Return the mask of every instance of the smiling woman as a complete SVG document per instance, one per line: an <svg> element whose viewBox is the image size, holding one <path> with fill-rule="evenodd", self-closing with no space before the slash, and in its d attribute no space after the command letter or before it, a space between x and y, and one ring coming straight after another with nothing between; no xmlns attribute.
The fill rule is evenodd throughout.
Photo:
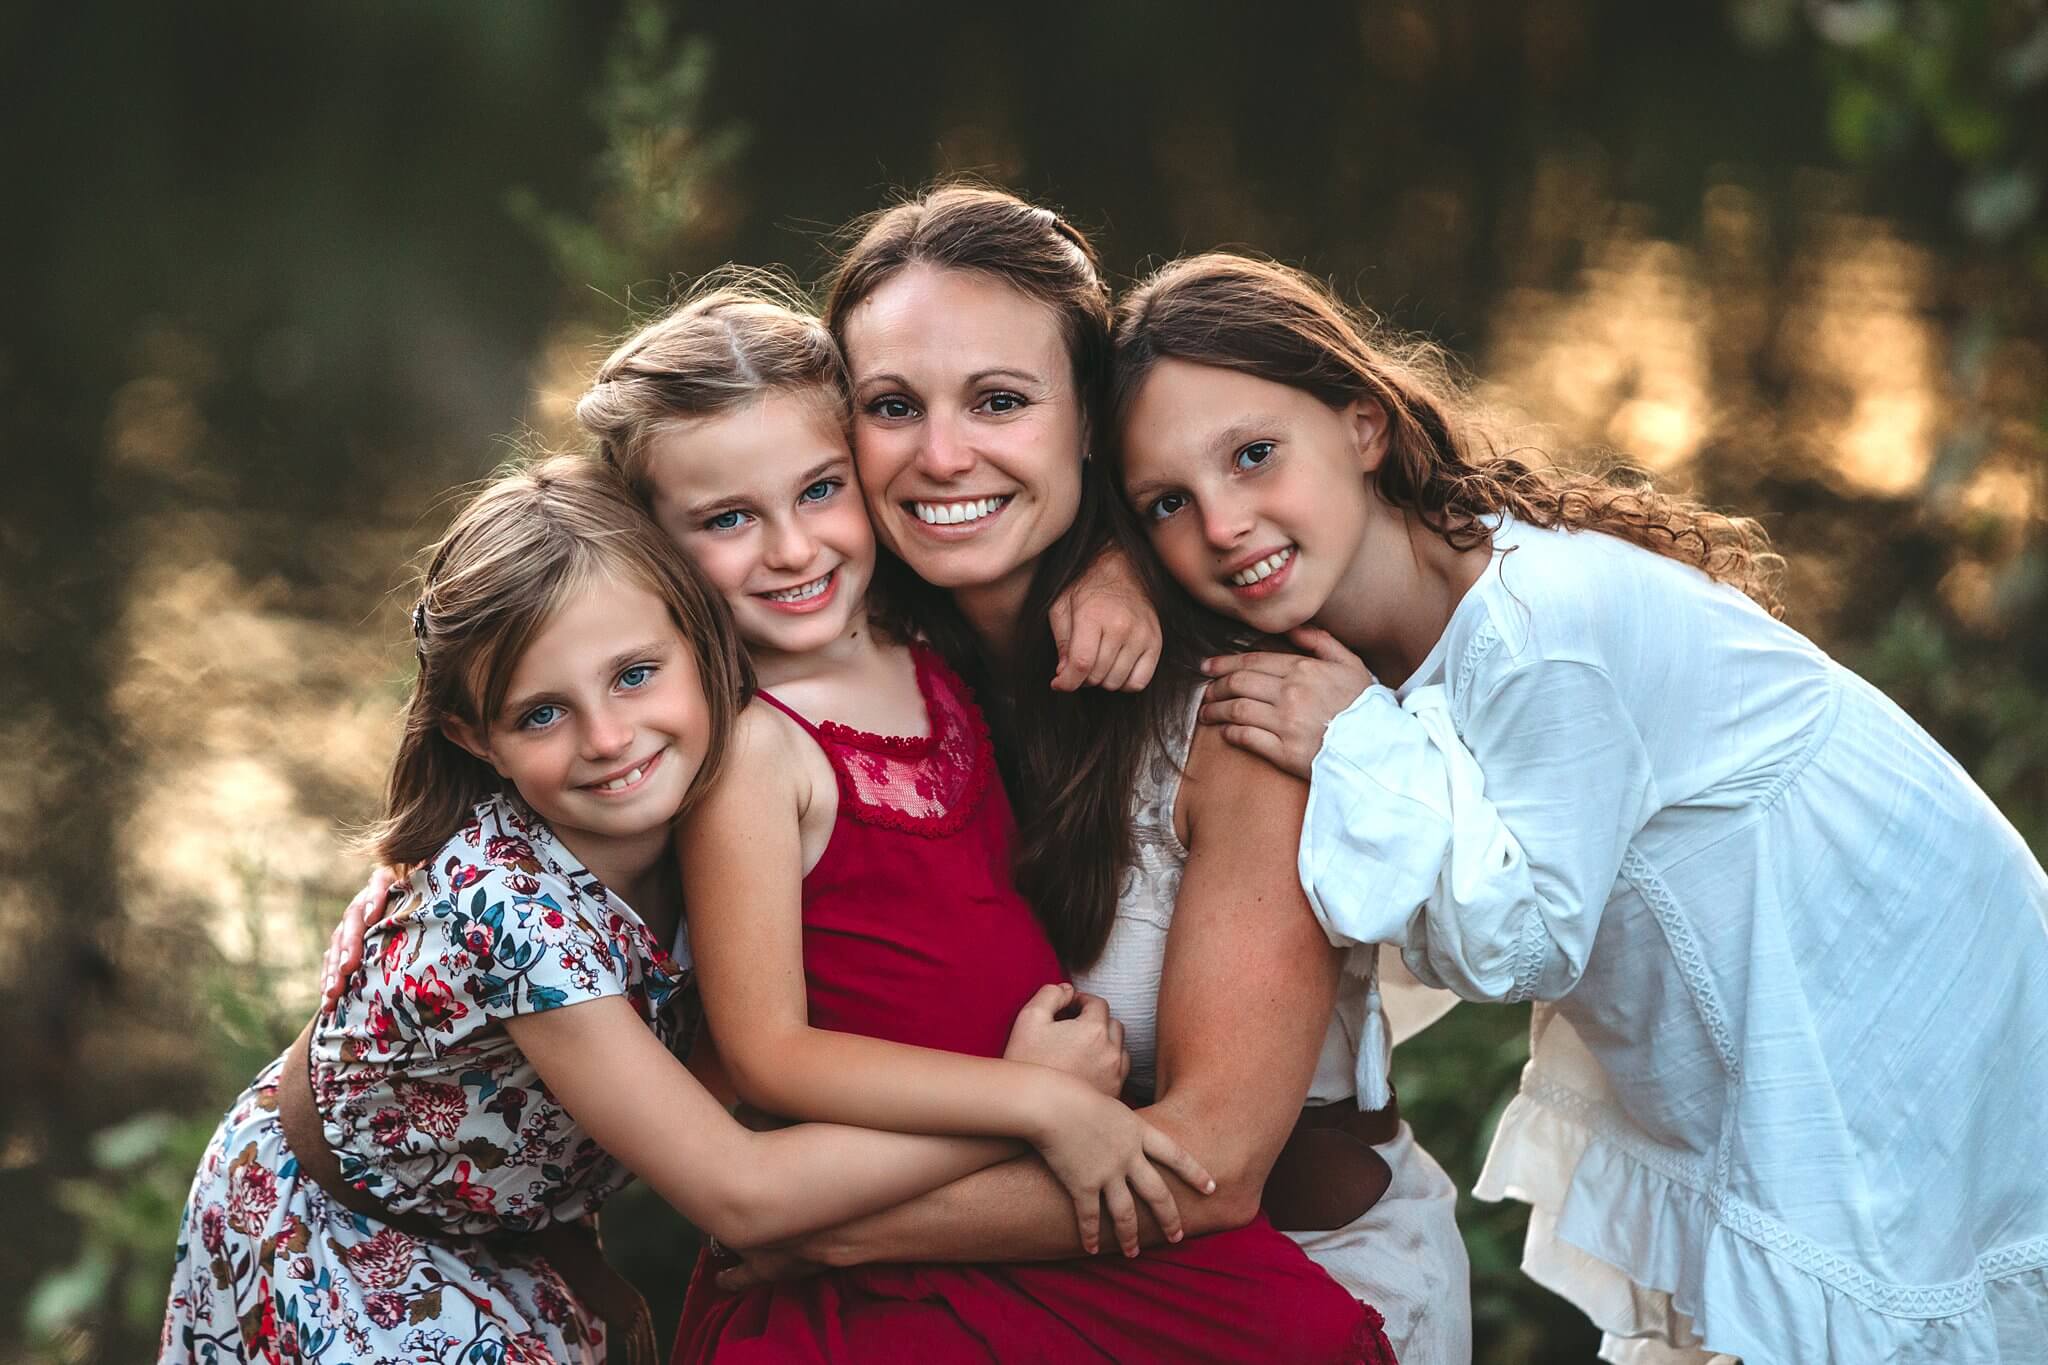
<svg viewBox="0 0 2048 1365"><path fill-rule="evenodd" d="M1020 616L1039 557L1073 525L1082 497L1081 467L1074 455L1086 442L1086 405L1051 307L1001 281L979 273L915 265L887 279L846 311L841 325L849 353L861 357L854 375L855 438L867 500L879 539L924 581L950 590L970 623L982 628Z"/></svg>

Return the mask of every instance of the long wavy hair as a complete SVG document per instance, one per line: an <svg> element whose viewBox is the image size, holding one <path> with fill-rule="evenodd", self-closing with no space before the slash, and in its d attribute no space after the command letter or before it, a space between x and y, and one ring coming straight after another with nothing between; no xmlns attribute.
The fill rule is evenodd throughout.
<svg viewBox="0 0 2048 1365"><path fill-rule="evenodd" d="M1321 282L1298 270L1258 258L1217 251L1169 263L1127 293L1117 309L1110 411L1118 431L1152 367L1167 357L1234 370L1304 391L1335 408L1362 399L1376 402L1387 414L1388 448L1373 481L1379 495L1461 550L1487 541L1488 519L1504 512L1536 526L1602 532L1699 569L1747 594L1775 618L1783 613L1777 587L1783 564L1758 521L1722 513L1647 485L1543 463L1530 465L1456 381L1441 350L1426 341L1393 333L1343 305ZM1113 462L1118 441L1107 442Z"/></svg>
<svg viewBox="0 0 2048 1365"><path fill-rule="evenodd" d="M447 719L486 729L501 709L520 657L570 596L601 578L637 584L662 600L692 653L709 711L710 744L683 803L689 806L714 781L733 726L752 689L752 677L723 601L635 500L621 475L592 458L561 455L503 473L474 493L430 552L412 615L416 668L381 818L359 842L381 862L404 865L425 862L467 821L476 804L506 787L506 779L443 733Z"/></svg>
<svg viewBox="0 0 2048 1365"><path fill-rule="evenodd" d="M1068 968L1084 968L1099 958L1113 920L1122 872L1135 858L1129 804L1139 768L1156 742L1184 721L1182 707L1202 646L1196 633L1168 626L1168 653L1146 693L1054 692L1046 685L1057 668L1057 648L1047 620L1052 602L1113 542L1121 543L1141 571L1157 575L1098 459L1084 465L1082 501L1075 522L1039 559L1011 649L975 638L946 590L927 585L886 548L880 552L876 582L884 625L925 635L973 682L992 731L1019 825L1014 876ZM844 347L846 323L855 307L900 272L917 265L981 273L1048 307L1058 319L1090 432L1099 433L1110 346L1110 300L1097 253L1085 234L1054 211L976 181L950 180L853 223L826 285L825 322ZM1148 582L1155 600L1168 600L1161 583Z"/></svg>

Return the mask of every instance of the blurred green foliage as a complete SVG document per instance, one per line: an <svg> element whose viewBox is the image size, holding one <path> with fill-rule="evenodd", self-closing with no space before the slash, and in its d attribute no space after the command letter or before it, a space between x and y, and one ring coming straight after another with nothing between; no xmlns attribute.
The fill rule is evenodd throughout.
<svg viewBox="0 0 2048 1365"><path fill-rule="evenodd" d="M55 583L49 639L72 642L50 678L30 673L33 711L113 770L136 760L88 679L119 619L134 532L158 506L218 502L235 512L219 551L255 578L280 578L357 627L384 571L321 517L481 472L474 450L451 460L437 446L516 425L534 351L624 324L640 291L734 254L761 261L815 253L814 229L939 169L977 169L1048 196L1112 239L1121 264L1232 239L1361 271L1357 288L1471 350L1503 295L1580 270L1583 239L1517 256L1518 202L1549 175L1590 179L1593 207L1641 200L1669 238L1691 235L1703 183L1730 172L1767 188L1830 156L1850 171L1857 203L1930 245L1947 272L1934 308L1947 349L1938 450L1924 485L1904 495L1862 493L1752 457L1697 470L1710 496L1772 514L1786 548L1812 549L1864 590L1795 621L1891 693L1965 764L2038 849L2048 846L2047 471L2031 465L2032 509L1958 503L1985 459L2016 444L1994 357L2048 340L2042 175L2048 166L2048 14L2025 0L1731 0L1709 22L1601 0L1318 3L1286 21L1191 8L1171 33L1134 7L1076 5L1027 23L688 10L634 0L585 12L440 6L345 29L311 14L154 35L169 59L111 67L103 85L154 99L160 125L124 121L100 149L109 173L53 187L48 232L9 223L6 257L33 266L13 296L47 333L0 344L0 415L60 453L46 485L25 488L37 525L86 529L15 582ZM18 1247L0 1251L0 1363L144 1359L154 1344L183 1191L222 1104L294 1034L311 1002L310 968L257 909L256 880L292 886L317 936L347 889L266 868L185 911L186 926L42 929L3 966L35 1031L0 1073L34 1100L0 1116L0 1192L24 1213ZM1462 1008L1401 1050L1395 1079L1419 1136L1468 1190L1527 1051L1528 1010ZM1590 1359L1591 1328L1517 1270L1525 1211L1463 1199L1459 1208L1471 1259L1480 1362L1543 1365ZM119 383L145 375L165 334L201 337L177 373L210 443L203 471L140 472L105 453ZM614 1202L607 1239L663 1317L679 1306L696 1239L657 1199L637 1188ZM110 860L128 788L102 779L92 801L53 811L51 829L102 820L47 880L67 911ZM66 96L47 76L65 54L113 63L84 24L17 51L52 53L23 83L80 128L98 91ZM255 45L231 79L238 103L209 104L188 76L231 41ZM142 204L157 210L156 235L116 246L93 230ZM35 141L10 151L71 173L94 163ZM347 472L351 497L300 473L326 461ZM240 918L239 950L204 931ZM2037 455L2048 403L2030 396Z"/></svg>

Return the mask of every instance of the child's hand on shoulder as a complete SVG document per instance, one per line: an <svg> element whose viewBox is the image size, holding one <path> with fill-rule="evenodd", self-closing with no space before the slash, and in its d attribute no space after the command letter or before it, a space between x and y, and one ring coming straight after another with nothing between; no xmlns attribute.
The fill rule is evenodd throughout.
<svg viewBox="0 0 2048 1365"><path fill-rule="evenodd" d="M1309 778L1327 726L1375 681L1361 660L1326 631L1300 626L1289 637L1307 653L1299 655L1258 652L1205 659L1202 670L1213 679L1198 715L1201 723L1222 727L1223 739L1305 780Z"/></svg>
<svg viewBox="0 0 2048 1365"><path fill-rule="evenodd" d="M1163 636L1158 614L1131 562L1121 549L1113 546L1102 553L1051 606L1050 621L1061 662L1051 684L1054 690L1073 691L1089 685L1112 691L1141 691L1149 684L1161 655Z"/></svg>
<svg viewBox="0 0 2048 1365"><path fill-rule="evenodd" d="M409 869L386 865L374 869L366 885L350 900L342 919L333 932L323 957L322 978L322 1008L330 1007L339 999L345 980L362 961L362 952L367 932L383 921L393 907L391 892L405 883Z"/></svg>
<svg viewBox="0 0 2048 1365"><path fill-rule="evenodd" d="M1077 991L1071 984L1057 983L1040 988L1018 1014L1003 1055L1006 1060L1029 1062L1074 1075L1108 1097L1118 1096L1129 1073L1129 1058L1124 1046L1124 1026L1110 1015L1104 999ZM1064 1020L1056 1016L1077 1002L1081 1005L1078 1015Z"/></svg>

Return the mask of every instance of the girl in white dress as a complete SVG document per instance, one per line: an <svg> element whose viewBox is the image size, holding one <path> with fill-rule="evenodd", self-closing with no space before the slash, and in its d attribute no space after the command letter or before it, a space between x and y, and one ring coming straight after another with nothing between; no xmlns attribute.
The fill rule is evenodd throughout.
<svg viewBox="0 0 2048 1365"><path fill-rule="evenodd" d="M1492 446L1425 355L1380 345L1312 279L1268 263L1214 254L1169 265L1122 302L1117 337L1118 477L1168 571L1200 603L1309 651L1221 660L1202 716L1233 742L1313 781L1299 858L1304 888L1334 943L1398 943L1416 977L1477 1001L1537 1000L1531 1060L1477 1190L1534 1204L1524 1268L1592 1315L1613 1361L2006 1362L2048 1360L2048 881L2014 829L1949 757L1897 707L1777 619L1769 556L1754 526L1651 491L1526 466Z"/></svg>

